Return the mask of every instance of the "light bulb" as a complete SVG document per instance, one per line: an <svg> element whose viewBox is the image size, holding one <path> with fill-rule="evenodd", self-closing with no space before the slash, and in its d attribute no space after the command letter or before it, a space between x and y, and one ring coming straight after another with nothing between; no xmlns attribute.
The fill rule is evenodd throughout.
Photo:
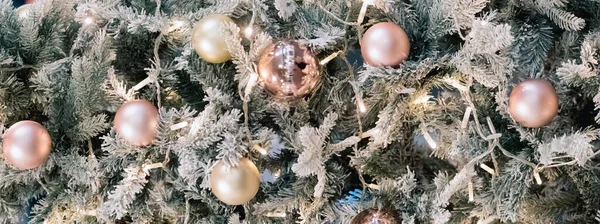
<svg viewBox="0 0 600 224"><path fill-rule="evenodd" d="M90 25L93 23L94 23L94 19L91 17L86 17L83 22L85 23L83 24Z"/></svg>
<svg viewBox="0 0 600 224"><path fill-rule="evenodd" d="M243 32L244 32L245 37L249 39L251 38L253 33L253 29L251 25L249 25L249 26L245 28Z"/></svg>

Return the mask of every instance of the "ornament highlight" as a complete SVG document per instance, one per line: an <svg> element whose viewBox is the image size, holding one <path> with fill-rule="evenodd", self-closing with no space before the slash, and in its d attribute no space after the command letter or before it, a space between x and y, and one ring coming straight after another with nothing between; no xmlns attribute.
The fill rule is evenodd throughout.
<svg viewBox="0 0 600 224"><path fill-rule="evenodd" d="M361 52L365 62L373 66L384 66L399 67L400 63L404 61L408 57L410 49L410 41L404 30L399 26L390 22L382 22L374 25L367 30L364 34L361 41Z"/></svg>
<svg viewBox="0 0 600 224"><path fill-rule="evenodd" d="M351 224L401 224L401 219L395 212L391 210L385 209L370 208L361 212L352 220Z"/></svg>
<svg viewBox="0 0 600 224"><path fill-rule="evenodd" d="M210 182L211 190L217 198L226 204L231 205L240 205L252 200L258 191L260 182L260 175L257 168L253 162L246 158L241 158L239 161L239 165L234 167L228 167L223 161L219 161L213 168L210 178Z"/></svg>
<svg viewBox="0 0 600 224"><path fill-rule="evenodd" d="M313 91L320 78L320 73L319 62L314 54L308 46L295 40L282 40L274 43L265 48L259 59L258 66L258 73L264 84L266 90L275 97L286 100L292 100L301 98Z"/></svg>
<svg viewBox="0 0 600 224"><path fill-rule="evenodd" d="M21 121L12 125L6 132L3 138L3 154L7 161L7 162L20 169L30 169L38 167L44 163L50 155L51 147L51 139L49 134L45 128L39 123L32 121Z"/></svg>
<svg viewBox="0 0 600 224"><path fill-rule="evenodd" d="M548 81L542 80L527 80L517 85L512 91L509 100L509 112L514 120L526 127L535 128L543 126L549 123L558 112L558 97L554 88Z"/></svg>
<svg viewBox="0 0 600 224"><path fill-rule="evenodd" d="M114 125L117 133L123 138L130 143L137 146L145 146L151 144L155 137L156 129L158 125L158 109L151 103L144 100L131 100L122 105L118 110L115 116Z"/></svg>
<svg viewBox="0 0 600 224"><path fill-rule="evenodd" d="M229 22L233 22L233 20L227 16L218 14L214 14L205 17L199 21L194 26L192 36L192 45L199 56L205 60L212 63L224 63L232 58L225 40L221 35L221 29L224 23Z"/></svg>

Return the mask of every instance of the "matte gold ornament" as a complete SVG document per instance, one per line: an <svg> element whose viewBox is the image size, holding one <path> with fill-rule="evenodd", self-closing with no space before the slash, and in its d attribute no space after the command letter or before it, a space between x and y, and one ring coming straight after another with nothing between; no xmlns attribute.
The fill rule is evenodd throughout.
<svg viewBox="0 0 600 224"><path fill-rule="evenodd" d="M384 66L399 67L400 63L404 61L408 57L410 49L410 41L404 30L396 24L389 22L382 22L374 25L367 30L364 34L361 41L361 53L366 63L373 66Z"/></svg>
<svg viewBox="0 0 600 224"><path fill-rule="evenodd" d="M151 144L155 137L156 129L158 125L158 112L156 107L150 102L143 100L131 100L122 105L118 110L115 116L114 125L117 133L123 138L130 143L137 146L145 146Z"/></svg>
<svg viewBox="0 0 600 224"><path fill-rule="evenodd" d="M549 123L558 112L558 97L554 88L548 81L542 80L527 80L517 85L512 91L509 100L509 112L514 120L526 127L535 128L543 126Z"/></svg>
<svg viewBox="0 0 600 224"><path fill-rule="evenodd" d="M260 177L259 171L253 162L246 158L239 159L239 165L234 167L228 167L223 161L219 161L213 168L210 178L210 184L213 194L220 200L226 204L231 205L241 205L251 200L255 196L259 189Z"/></svg>
<svg viewBox="0 0 600 224"><path fill-rule="evenodd" d="M385 209L370 208L361 212L352 220L351 224L401 224L401 218L393 211Z"/></svg>
<svg viewBox="0 0 600 224"><path fill-rule="evenodd" d="M3 139L3 154L7 162L20 169L30 169L38 167L44 163L49 156L51 149L51 139L49 134L45 128L39 123L32 121L21 121L12 125L5 133Z"/></svg>
<svg viewBox="0 0 600 224"><path fill-rule="evenodd" d="M221 28L225 22L234 22L228 16L217 14L204 17L194 25L192 37L192 45L199 56L205 60L212 63L222 63L231 59L232 57L230 53L224 37L221 36Z"/></svg>
<svg viewBox="0 0 600 224"><path fill-rule="evenodd" d="M258 65L258 69L259 75L267 91L277 98L288 100L292 100L301 98L313 91L315 87L320 79L320 70L317 58L308 46L297 41L293 40L281 40L266 47L259 60Z"/></svg>

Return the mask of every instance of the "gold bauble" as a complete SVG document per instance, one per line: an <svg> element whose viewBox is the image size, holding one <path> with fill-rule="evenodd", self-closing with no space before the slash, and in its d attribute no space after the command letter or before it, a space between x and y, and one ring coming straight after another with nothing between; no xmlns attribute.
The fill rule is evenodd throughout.
<svg viewBox="0 0 600 224"><path fill-rule="evenodd" d="M30 169L35 168L43 164L49 156L51 149L51 139L49 134L45 128L39 123L32 121L20 121L11 126L6 132L3 138L3 154L7 162L20 169Z"/></svg>
<svg viewBox="0 0 600 224"><path fill-rule="evenodd" d="M288 100L293 100L301 98L313 91L320 78L320 72L319 63L315 55L307 45L294 40L282 40L274 43L266 47L260 57L258 64L258 72L260 77L264 84L266 90L274 96L281 99Z"/></svg>
<svg viewBox="0 0 600 224"><path fill-rule="evenodd" d="M395 212L391 210L385 209L370 208L361 212L352 220L351 224L400 224L402 220Z"/></svg>
<svg viewBox="0 0 600 224"><path fill-rule="evenodd" d="M145 146L151 144L155 137L156 129L158 125L158 112L156 107L148 101L142 100L131 100L122 105L118 110L115 116L114 125L117 133L124 139L130 143L137 146Z"/></svg>
<svg viewBox="0 0 600 224"><path fill-rule="evenodd" d="M228 16L217 14L204 17L194 25L192 37L192 45L199 56L205 60L212 63L222 63L231 59L232 57L230 53L224 37L221 36L221 30L225 22L234 22Z"/></svg>
<svg viewBox="0 0 600 224"><path fill-rule="evenodd" d="M543 126L550 122L557 113L558 111L558 97L554 88L548 81L540 80L527 80L517 85L512 91L509 100L509 112L514 120L526 127L535 128Z"/></svg>
<svg viewBox="0 0 600 224"><path fill-rule="evenodd" d="M409 38L403 29L399 26L390 22L382 22L374 25L367 30L363 36L361 42L361 52L364 59L369 65L376 66L384 66L399 67L400 63L404 61L408 57L410 49L410 42Z"/></svg>
<svg viewBox="0 0 600 224"><path fill-rule="evenodd" d="M237 166L228 167L223 161L219 161L213 168L210 178L210 184L213 194L220 200L226 204L231 205L240 205L252 200L258 191L260 182L260 175L257 168L253 162L246 158L239 159L239 165Z"/></svg>

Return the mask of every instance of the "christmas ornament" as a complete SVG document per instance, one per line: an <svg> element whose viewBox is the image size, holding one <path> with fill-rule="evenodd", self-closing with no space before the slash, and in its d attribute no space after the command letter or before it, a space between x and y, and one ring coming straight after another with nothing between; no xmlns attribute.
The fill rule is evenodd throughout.
<svg viewBox="0 0 600 224"><path fill-rule="evenodd" d="M232 58L227 46L225 40L221 35L221 28L225 22L233 22L230 18L224 15L214 14L216 15L210 15L205 17L196 23L193 29L192 40L193 47L199 56L205 60L212 63L224 63Z"/></svg>
<svg viewBox="0 0 600 224"><path fill-rule="evenodd" d="M281 40L266 47L259 60L258 65L258 73L262 80L267 91L277 98L288 100L298 99L310 93L315 87L320 78L320 71L317 58L307 45L294 40Z"/></svg>
<svg viewBox="0 0 600 224"><path fill-rule="evenodd" d="M15 11L17 15L20 19L26 18L30 11L31 5L29 4L24 4L16 9Z"/></svg>
<svg viewBox="0 0 600 224"><path fill-rule="evenodd" d="M385 66L398 67L400 63L408 57L410 48L410 42L408 37L404 30L396 24L389 22L382 22L374 25L367 30L364 34L361 41L361 52L364 59L368 64L375 66Z"/></svg>
<svg viewBox="0 0 600 224"><path fill-rule="evenodd" d="M351 224L401 224L401 218L393 211L385 209L370 208L361 212L352 220Z"/></svg>
<svg viewBox="0 0 600 224"><path fill-rule="evenodd" d="M20 121L11 126L6 132L3 138L3 154L7 161L14 166L20 169L30 169L35 168L43 164L49 156L51 149L51 139L49 134L45 128L39 123L32 121Z"/></svg>
<svg viewBox="0 0 600 224"><path fill-rule="evenodd" d="M258 192L260 176L258 169L253 162L246 158L239 159L239 165L234 167L229 167L222 161L218 162L213 168L210 178L210 184L213 194L220 200L226 204L231 205L241 205L251 200L256 194Z"/></svg>
<svg viewBox="0 0 600 224"><path fill-rule="evenodd" d="M149 102L144 100L133 100L127 102L120 107L115 115L114 124L117 133L131 144L138 146L145 146L151 144L155 137L155 133L158 123L158 112L155 106Z"/></svg>
<svg viewBox="0 0 600 224"><path fill-rule="evenodd" d="M512 91L509 100L509 112L514 120L526 127L535 128L540 127L550 122L557 113L558 109L558 97L553 87L549 82L542 80L527 80L517 85Z"/></svg>

